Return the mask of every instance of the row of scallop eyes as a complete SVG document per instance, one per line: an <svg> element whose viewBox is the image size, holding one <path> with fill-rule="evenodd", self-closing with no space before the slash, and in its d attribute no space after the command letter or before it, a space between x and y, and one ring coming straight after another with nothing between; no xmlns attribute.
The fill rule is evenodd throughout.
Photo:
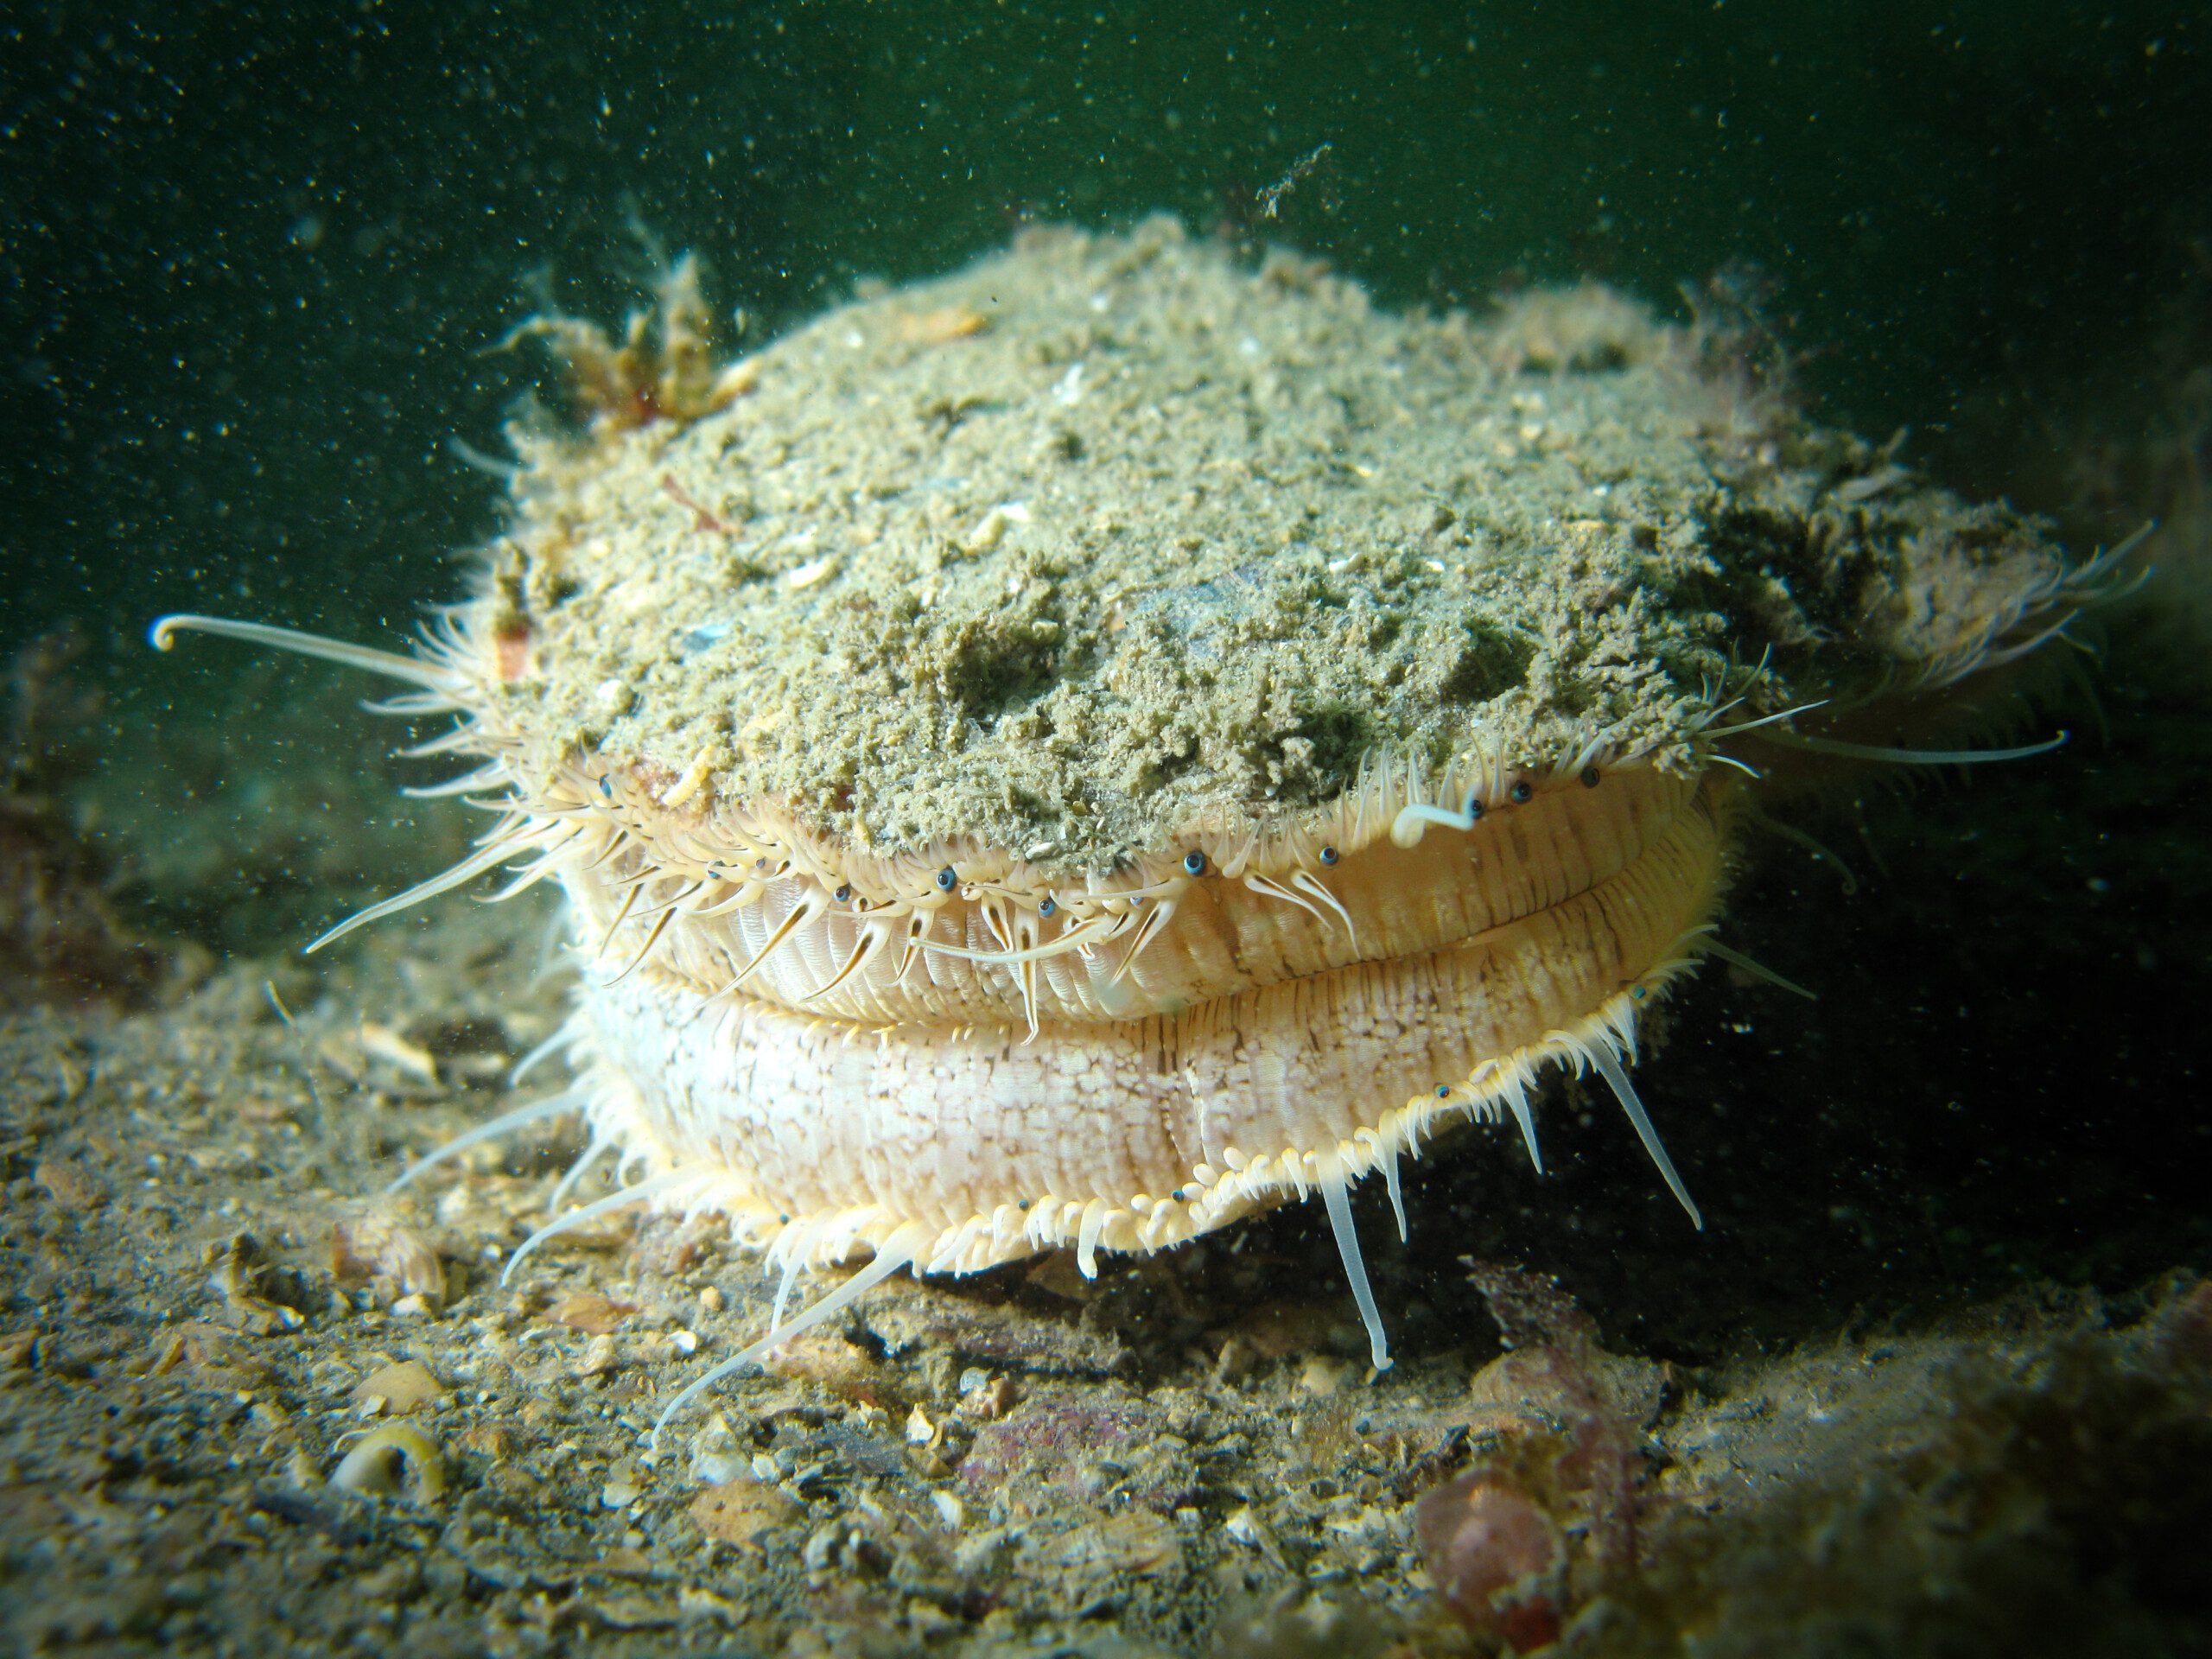
<svg viewBox="0 0 2212 1659"><path fill-rule="evenodd" d="M1205 875L1211 866L1205 852L1192 849L1182 860L1183 873L1193 878ZM933 880L940 892L950 893L960 885L960 878L950 866L938 870ZM1516 781L1506 793L1513 804L1525 804L1533 798L1534 785L1523 779ZM1471 793L1465 799L1462 815L1474 822L1484 815L1485 804L1478 795ZM1341 858L1338 848L1324 845L1318 856L1322 865L1334 867ZM1039 916L1048 918L1058 912L1057 902L1049 894L1039 900ZM1599 769L1593 766L1585 768L1579 778L1585 787L1595 788L1599 781ZM841 884L832 893L833 902L849 903L854 895L850 884ZM612 780L603 774L598 782L601 795L612 799ZM708 874L713 880L726 880L731 878L717 868L709 866ZM756 860L756 869L766 870L766 860Z"/></svg>
<svg viewBox="0 0 2212 1659"><path fill-rule="evenodd" d="M1186 876L1198 877L1206 874L1211 866L1205 852L1192 849L1182 859L1182 868ZM1534 797L1534 786L1524 779L1516 781L1508 791L1508 798L1515 804L1525 804ZM951 893L960 883L957 872L948 866L938 872L934 880L940 892ZM1462 814L1471 821L1482 818L1486 806L1478 795L1471 793L1465 800ZM1323 846L1318 857L1324 866L1335 866L1341 856L1335 846ZM1595 788L1599 781L1599 772L1594 766L1585 768L1579 779L1585 787ZM1056 912L1056 902L1048 895L1039 901L1039 915L1048 918ZM839 887L832 895L836 902L846 902L853 895L850 886Z"/></svg>

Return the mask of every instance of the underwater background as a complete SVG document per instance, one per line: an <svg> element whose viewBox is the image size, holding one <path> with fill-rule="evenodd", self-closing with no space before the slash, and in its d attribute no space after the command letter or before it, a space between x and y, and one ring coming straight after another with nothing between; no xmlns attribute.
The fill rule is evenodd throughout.
<svg viewBox="0 0 2212 1659"><path fill-rule="evenodd" d="M1327 256L1392 303L1475 303L1510 287L1596 275L1679 311L1678 290L1733 264L1760 270L1824 410L1877 437L1906 424L1933 465L1970 407L2057 402L2204 280L2206 13L2177 5L1928 5L1850 3L1243 7L863 4L22 7L6 23L4 303L10 639L73 614L101 633L163 608L251 596L259 613L340 631L448 592L450 555L492 531L499 482L457 459L449 438L497 454L501 421L540 365L493 348L547 289L574 311L613 317L635 302L656 245L701 253L723 315L742 307L753 345L874 276L899 281L961 264L1031 218L1116 226L1157 209ZM1264 223L1255 196L1322 143L1326 162Z"/></svg>
<svg viewBox="0 0 2212 1659"><path fill-rule="evenodd" d="M1961 1568L1942 1618L1898 1616L1931 1652L2058 1650L2212 1651L2212 1605L2178 1553L2212 1527L2202 1408L2212 1302L2183 1317L2212 1263L2212 1118L2197 1033L2212 998L2205 722L2212 709L2212 11L2173 4L1213 5L356 5L23 6L0 18L0 653L12 671L0 893L0 1164L10 1252L60 1251L54 1294L5 1293L0 1372L66 1382L75 1406L0 1395L1 1582L40 1602L41 1540L92 1522L47 1492L120 1361L71 1332L102 1330L107 1184L139 1148L54 1079L104 1046L162 1072L211 1025L254 1026L231 1077L305 1076L260 989L346 1025L352 988L403 979L442 924L418 912L327 981L296 945L466 844L467 813L400 799L391 739L325 670L143 647L153 616L189 608L392 645L501 526L503 423L555 387L543 358L500 343L541 306L612 321L640 303L668 254L697 252L728 350L753 349L876 276L899 282L954 268L1036 220L1117 228L1163 207L1240 248L1280 242L1327 259L1391 306L1459 306L1593 276L1679 317L1725 299L1787 343L1791 391L1818 419L1884 439L1938 482L2050 513L2082 555L2156 519L2145 589L2085 633L2087 683L2050 711L2074 736L2056 755L1959 777L1874 779L1792 820L1832 851L1758 836L1729 908L1742 947L1821 995L1807 1004L1707 971L1678 1002L1651 1071L1703 1170L1713 1231L1689 1243L1619 1135L1563 1147L1541 1191L1483 1149L1422 1172L1429 1222L1381 1274L1414 1352L1447 1353L1491 1305L1458 1263L1467 1254L1554 1274L1611 1349L1684 1378L1845 1342L2004 1329L2058 1391L2044 1417L1986 1378L1956 1385L1986 1505L1950 1517L1964 1536L2035 1540ZM105 1622L82 1606L158 1572L137 1544L67 1612L14 1632L49 1649L246 1641L215 1590ZM394 1030L455 1076L529 967L537 938L519 922L444 979L392 995L460 1010ZM1845 1651L1895 1632L1836 1612L1867 1588L1766 1555L1756 1640L1704 1650ZM1053 1625L1068 1652L1230 1651L1228 1626L1117 1592ZM781 1651L786 1626L592 1621L539 1620L538 1648L606 1642L653 1652ZM296 1637L477 1651L465 1597L431 1576L380 1615ZM1904 1507L1796 1519L1901 1583L1933 1549ZM1298 1207L1254 1224L1254 1256L1333 1284L1322 1230ZM200 1228L149 1283L266 1302ZM1668 1651L1683 1567L1586 1650ZM2147 1383L2080 1333L2152 1328L2183 1359ZM941 1597L947 1624L886 1637L882 1651L960 1650L988 1615ZM340 1138L299 1166L342 1198L373 1185ZM365 1573L383 1544L320 1511L299 1522ZM1329 1650L1430 1650L1381 1615ZM1297 1651L1291 1626L1258 1624L1245 1651ZM251 1367L184 1359L245 1393Z"/></svg>

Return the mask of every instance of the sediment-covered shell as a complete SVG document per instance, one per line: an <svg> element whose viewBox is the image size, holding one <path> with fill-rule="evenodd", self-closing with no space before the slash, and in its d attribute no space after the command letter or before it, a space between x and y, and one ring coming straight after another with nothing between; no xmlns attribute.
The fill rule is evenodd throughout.
<svg viewBox="0 0 2212 1659"><path fill-rule="evenodd" d="M1284 252L1250 266L1159 219L1122 237L1042 230L950 278L855 299L721 375L696 408L602 422L590 443L527 437L514 524L417 677L467 716L446 747L483 753L512 810L466 873L517 862L569 890L587 958L574 1043L588 1071L594 1146L619 1147L645 1176L615 1198L720 1209L791 1268L872 1244L877 1265L971 1269L1065 1241L1080 1253L1167 1246L1287 1194L1321 1192L1383 1361L1344 1191L1442 1122L1511 1110L1536 1153L1528 1087L1548 1062L1602 1072L1688 1206L1625 1072L1639 1007L1704 948L1723 881L1729 798L1754 770L1731 750L1892 743L1900 709L1955 717L1966 682L2061 626L2094 587L2027 519L1919 486L1881 451L1804 423L1700 334L1595 289L1519 302L1489 321L1381 312L1355 284Z"/></svg>
<svg viewBox="0 0 2212 1659"><path fill-rule="evenodd" d="M1764 663L1763 706L1854 693L1975 662L2065 578L2061 554L2018 515L1918 488L1868 445L1804 427L1640 308L1598 289L1524 302L1494 321L1379 312L1357 285L1287 252L1251 270L1160 219L1122 238L1042 229L959 275L837 308L749 361L746 395L702 421L652 425L582 452L536 444L490 607L471 626L511 649L483 677L490 718L522 738L538 772L602 755L705 808L773 801L882 885L874 860L923 858L954 842L1001 849L1059 878L1104 872L1195 828L1281 825L1343 795L1373 756L1408 752L1433 767L1476 749L1535 765L1602 734L1613 749L1692 767L1695 725Z"/></svg>

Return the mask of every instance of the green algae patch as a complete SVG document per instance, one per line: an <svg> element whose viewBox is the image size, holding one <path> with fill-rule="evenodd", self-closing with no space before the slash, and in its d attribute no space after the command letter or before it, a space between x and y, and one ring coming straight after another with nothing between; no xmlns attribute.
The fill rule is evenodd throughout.
<svg viewBox="0 0 2212 1659"><path fill-rule="evenodd" d="M1490 320L1379 311L1357 284L1280 251L1252 267L1157 219L1122 237L1044 229L944 280L862 295L722 374L723 407L571 442L526 437L517 524L493 560L494 634L530 642L525 664L493 690L492 720L522 740L533 771L599 754L709 787L715 801L779 801L811 828L885 855L975 838L1062 872L1099 871L1195 823L1265 825L1332 799L1379 751L1441 762L1474 749L1535 766L1604 733L1611 749L1690 767L1696 721L1738 695L1753 713L1918 683L1984 657L2064 577L2065 563L2033 521L1917 486L1877 448L1808 425L1703 337L1593 286L1518 301Z"/></svg>

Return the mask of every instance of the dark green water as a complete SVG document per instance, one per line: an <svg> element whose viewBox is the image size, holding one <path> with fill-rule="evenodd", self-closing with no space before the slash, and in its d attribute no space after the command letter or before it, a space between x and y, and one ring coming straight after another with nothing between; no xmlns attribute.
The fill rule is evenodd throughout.
<svg viewBox="0 0 2212 1659"><path fill-rule="evenodd" d="M2056 385L2156 310L2208 222L2205 14L2172 4L1575 4L1228 6L370 4L18 8L0 28L0 303L5 309L4 645L72 617L122 656L153 613L188 604L365 635L453 589L452 556L496 526L496 481L455 459L448 437L497 453L502 416L537 372L530 358L485 354L547 283L572 310L617 316L651 267L632 225L706 256L719 308L747 311L754 339L841 295L859 273L907 277L963 261L1033 215L1110 225L1164 206L1205 226L1252 227L1255 194L1325 142L1328 163L1266 231L1337 260L1394 302L1478 301L1504 285L1598 274L1663 302L1730 260L1757 263L1833 411L1876 433L1910 423L1940 459L1946 425L1973 400Z"/></svg>

